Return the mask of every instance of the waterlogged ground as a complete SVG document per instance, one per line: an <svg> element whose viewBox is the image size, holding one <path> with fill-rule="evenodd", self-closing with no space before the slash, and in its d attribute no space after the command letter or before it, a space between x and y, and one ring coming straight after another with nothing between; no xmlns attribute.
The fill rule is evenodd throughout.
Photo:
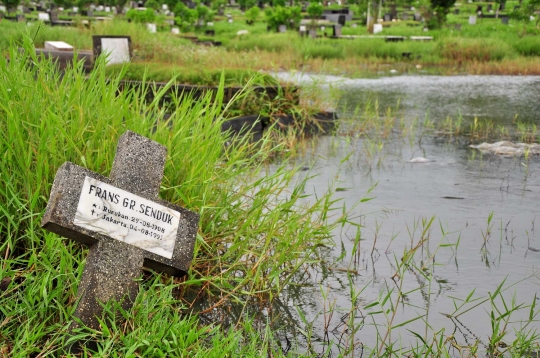
<svg viewBox="0 0 540 358"><path fill-rule="evenodd" d="M326 264L322 269L313 268L302 280L303 286L289 288L281 300L296 319L283 331L301 341L301 350L358 356L373 349L383 352L392 341L395 349L439 337L455 356L468 356L476 348L481 352L489 351L490 339L504 333L498 350L513 342L518 331L540 330L540 317L536 316L532 323L524 324L539 309L530 307L533 302L539 304L537 297L540 287L540 157L520 158L483 155L468 146L470 139L440 137L433 135L415 136L403 135L397 130L385 140L340 136L319 138L307 151L301 162L310 169L299 174L312 176L305 194L319 194L332 187L336 195L353 213L352 224L335 233L336 247L320 249ZM515 116L540 126L539 77L487 77L467 76L463 77L396 77L377 80L348 80L332 78L334 87L339 82L344 90L345 116L359 103L376 100L382 108L400 103L398 115L410 121L427 113L434 122L460 114L469 119L479 115L510 127ZM433 161L426 163L407 163L413 157L424 157ZM373 198L355 206L363 198ZM311 328L313 335L302 333ZM295 313L298 308L306 317Z"/></svg>

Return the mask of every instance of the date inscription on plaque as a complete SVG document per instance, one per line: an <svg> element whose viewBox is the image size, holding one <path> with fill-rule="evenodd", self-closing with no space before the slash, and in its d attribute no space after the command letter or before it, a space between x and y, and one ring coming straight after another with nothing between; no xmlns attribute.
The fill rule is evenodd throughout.
<svg viewBox="0 0 540 358"><path fill-rule="evenodd" d="M73 224L80 227L100 233L109 237L126 243L170 259L172 258L180 219L180 213L164 206L93 178L87 176L84 182Z"/></svg>

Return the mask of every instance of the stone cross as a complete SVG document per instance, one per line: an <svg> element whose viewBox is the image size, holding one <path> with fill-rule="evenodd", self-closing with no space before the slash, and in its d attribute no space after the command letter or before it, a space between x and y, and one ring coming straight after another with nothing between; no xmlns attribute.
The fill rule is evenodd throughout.
<svg viewBox="0 0 540 358"><path fill-rule="evenodd" d="M57 172L42 223L45 229L89 246L89 252L77 295L79 302L74 315L85 325L94 329L100 329L97 318L101 316L103 309L100 303L115 300L121 303L124 309L131 308L138 292L138 283L134 280L141 276L143 267L177 276L185 275L191 263L199 218L198 214L160 199L158 195L163 174L167 149L158 143L129 131L120 136L111 173L109 178L69 162L64 163Z"/></svg>

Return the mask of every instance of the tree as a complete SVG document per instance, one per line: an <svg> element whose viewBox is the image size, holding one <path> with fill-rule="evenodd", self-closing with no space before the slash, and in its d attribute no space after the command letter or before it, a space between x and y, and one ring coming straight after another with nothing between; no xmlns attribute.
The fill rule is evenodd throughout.
<svg viewBox="0 0 540 358"><path fill-rule="evenodd" d="M306 9L306 10L308 14L311 18L313 20L320 19L323 13L323 5L317 2L311 2L307 8Z"/></svg>
<svg viewBox="0 0 540 358"><path fill-rule="evenodd" d="M147 0L144 5L147 8L151 9L156 10L156 11L160 9L160 7L159 3L155 0Z"/></svg>
<svg viewBox="0 0 540 358"><path fill-rule="evenodd" d="M432 15L431 13L428 19L427 18L429 27L436 28L441 28L444 24L446 22L446 18L451 8L455 5L456 0L430 0Z"/></svg>
<svg viewBox="0 0 540 358"><path fill-rule="evenodd" d="M150 9L142 10L132 9L128 11L127 10L126 17L129 19L135 22L140 23L153 23L155 20L156 16L154 10L149 8Z"/></svg>
<svg viewBox="0 0 540 358"><path fill-rule="evenodd" d="M10 12L10 10L15 8L20 4L21 0L2 0L2 2L6 7L7 11Z"/></svg>

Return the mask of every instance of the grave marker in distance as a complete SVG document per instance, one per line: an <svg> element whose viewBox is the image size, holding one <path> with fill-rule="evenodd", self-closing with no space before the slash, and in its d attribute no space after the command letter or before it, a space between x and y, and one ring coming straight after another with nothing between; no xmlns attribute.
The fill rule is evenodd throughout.
<svg viewBox="0 0 540 358"><path fill-rule="evenodd" d="M138 283L134 280L142 275L142 266L179 277L186 273L191 263L199 218L198 214L160 199L158 195L163 174L167 148L129 130L120 137L110 177L106 177L69 162L64 163L57 172L42 223L45 229L89 246L89 253L77 295L80 300L74 315L89 328L99 329L99 322L96 317L100 317L103 311L101 303L113 300L121 302L124 309L130 309L138 293Z"/></svg>

